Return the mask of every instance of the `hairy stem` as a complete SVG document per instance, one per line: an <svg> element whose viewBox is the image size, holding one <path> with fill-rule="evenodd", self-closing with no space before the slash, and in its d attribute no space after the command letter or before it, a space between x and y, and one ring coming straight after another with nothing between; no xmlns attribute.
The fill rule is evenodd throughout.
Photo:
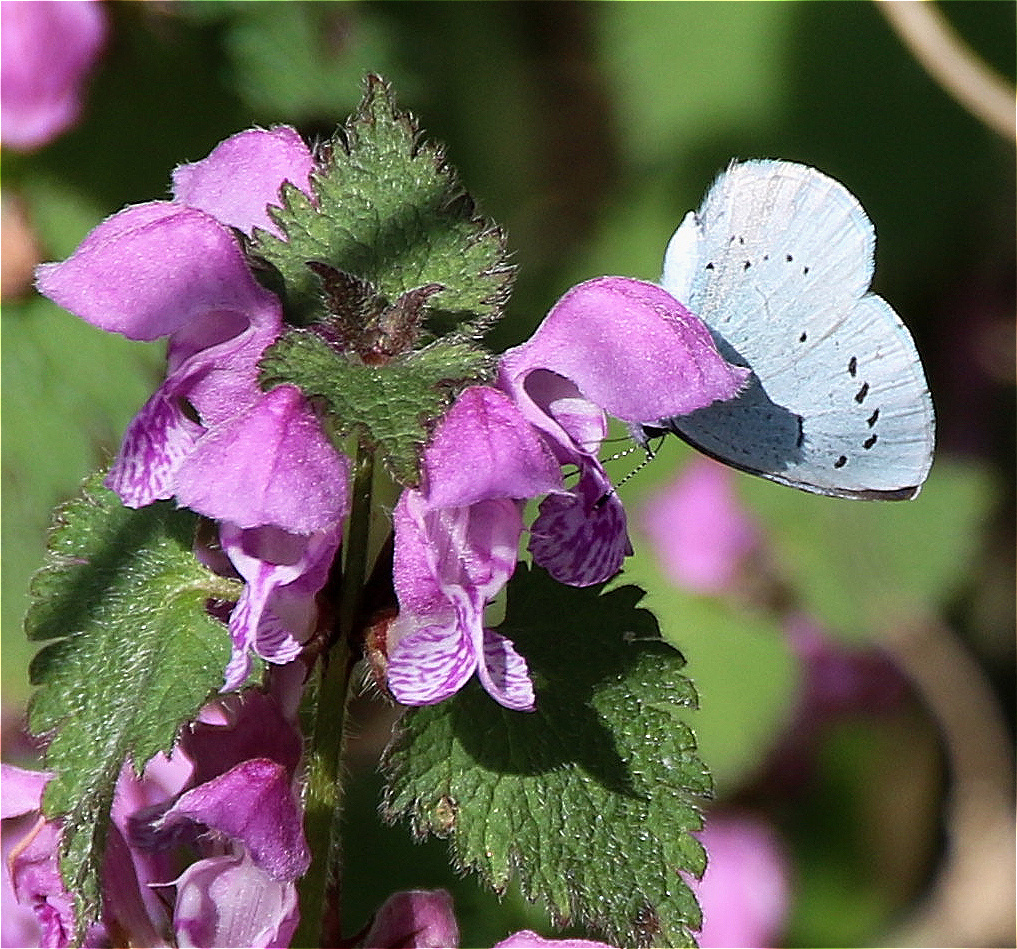
<svg viewBox="0 0 1017 949"><path fill-rule="evenodd" d="M340 891L341 879L341 816L344 803L341 766L347 703L351 674L357 655L352 639L366 575L373 474L373 454L361 446L355 460L351 512L344 543L345 558L339 596L336 641L322 662L320 680L309 700L315 704L309 752L305 801L305 831L312 854L312 865L299 884L301 921L291 944L303 946L335 946L341 937Z"/></svg>

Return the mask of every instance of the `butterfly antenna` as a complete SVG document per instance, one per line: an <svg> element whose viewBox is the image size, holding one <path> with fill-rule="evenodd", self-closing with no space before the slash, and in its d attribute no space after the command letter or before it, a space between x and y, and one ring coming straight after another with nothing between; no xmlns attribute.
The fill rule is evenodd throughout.
<svg viewBox="0 0 1017 949"><path fill-rule="evenodd" d="M611 461L626 457L643 446L647 456L608 491L598 499L594 506L594 510L599 510L616 491L647 466L656 457L656 452L648 445L644 446L632 445L626 449L616 453L604 461Z"/></svg>

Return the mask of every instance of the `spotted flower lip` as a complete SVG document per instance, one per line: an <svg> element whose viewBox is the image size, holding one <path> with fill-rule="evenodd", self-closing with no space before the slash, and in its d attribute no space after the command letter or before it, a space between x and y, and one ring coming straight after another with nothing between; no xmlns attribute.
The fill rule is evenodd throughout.
<svg viewBox="0 0 1017 949"><path fill-rule="evenodd" d="M630 550L625 513L596 454L607 431L607 414L633 424L683 414L737 394L747 378L747 371L729 364L719 355L707 327L665 290L654 284L622 277L599 277L572 288L556 304L529 341L505 353L499 364L499 386L510 394L529 423L540 432L560 462L578 468L579 482L568 496L548 496L531 530L530 552L558 581L577 586L594 585L615 575Z"/></svg>
<svg viewBox="0 0 1017 949"><path fill-rule="evenodd" d="M438 427L423 456L421 489L404 491L394 514L395 537L394 580L401 612L389 630L387 677L389 687L397 701L411 705L432 704L451 696L476 672L486 690L502 705L517 710L532 710L535 698L525 662L504 636L484 627L484 608L501 590L514 571L523 524L522 499L561 490L560 469L553 455L505 394L487 386L476 386L465 389Z"/></svg>

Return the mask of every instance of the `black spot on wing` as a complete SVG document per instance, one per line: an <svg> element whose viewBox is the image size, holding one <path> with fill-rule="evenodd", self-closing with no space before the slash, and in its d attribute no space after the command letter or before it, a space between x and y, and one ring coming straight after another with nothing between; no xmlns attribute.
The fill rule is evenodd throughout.
<svg viewBox="0 0 1017 949"><path fill-rule="evenodd" d="M852 356L848 364L848 371L851 376L855 377L857 373L857 358L854 356Z"/></svg>
<svg viewBox="0 0 1017 949"><path fill-rule="evenodd" d="M877 434L871 434L863 443L863 448L867 450L871 449L875 444L878 438Z"/></svg>
<svg viewBox="0 0 1017 949"><path fill-rule="evenodd" d="M867 420L867 425L871 428L873 427L878 419L879 415L879 408L876 408L871 415Z"/></svg>
<svg viewBox="0 0 1017 949"><path fill-rule="evenodd" d="M860 404L863 402L869 391L870 385L866 382L865 382L854 397L856 402Z"/></svg>
<svg viewBox="0 0 1017 949"><path fill-rule="evenodd" d="M847 462L847 456L841 455L834 463L833 467L839 469L845 466Z"/></svg>

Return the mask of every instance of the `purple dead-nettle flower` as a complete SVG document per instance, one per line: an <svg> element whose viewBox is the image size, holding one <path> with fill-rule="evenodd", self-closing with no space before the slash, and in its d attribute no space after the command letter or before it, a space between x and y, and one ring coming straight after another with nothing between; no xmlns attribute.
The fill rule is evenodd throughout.
<svg viewBox="0 0 1017 949"><path fill-rule="evenodd" d="M280 301L255 281L232 228L250 232L256 227L278 232L265 208L279 202L279 188L285 179L308 192L313 157L293 128L241 132L219 145L207 158L174 171L174 201L151 202L125 209L97 226L68 260L38 268L39 290L93 325L142 341L168 337L167 377L129 426L106 483L132 508L168 498L222 523L222 545L249 586L230 623L234 649L225 687L235 687L246 676L249 649L273 663L290 661L306 628L282 627L270 601L278 588L301 589L306 602L324 581L323 556L334 552L348 507L349 461L331 445L299 389L287 384L263 393L257 384L258 360L284 329ZM320 581L315 589L307 589L311 576Z"/></svg>
<svg viewBox="0 0 1017 949"><path fill-rule="evenodd" d="M74 935L75 922L72 895L66 892L58 868L58 851L61 834L61 823L45 820L41 815L41 798L46 785L54 776L47 772L36 772L2 764L0 817L3 823L4 872L8 874L15 901L34 912L36 926L32 927L23 921L22 932L41 946L66 946Z"/></svg>
<svg viewBox="0 0 1017 949"><path fill-rule="evenodd" d="M225 673L224 690L238 688L250 673L251 651L270 662L282 664L296 658L302 647L304 635L312 629L316 615L315 595L323 587L340 540L338 530L319 531L309 536L293 534L271 526L245 530L225 521L220 527L221 546L245 582L244 591L230 615L229 626L233 642L232 656Z"/></svg>
<svg viewBox="0 0 1017 949"><path fill-rule="evenodd" d="M787 856L781 840L773 828L760 818L748 814L714 813L709 816L704 830L698 835L709 855L706 871L701 880L689 882L702 908L703 923L698 942L703 948L741 946L763 947L780 945L790 903L791 882Z"/></svg>
<svg viewBox="0 0 1017 949"><path fill-rule="evenodd" d="M392 894L380 907L360 944L367 949L453 949L459 945L459 931L450 893L444 889L403 891Z"/></svg>
<svg viewBox="0 0 1017 949"><path fill-rule="evenodd" d="M101 879L103 901L101 921L88 930L85 946L120 944L155 946L286 946L299 922L295 881L308 869L309 856L303 830L296 775L302 751L302 739L283 705L292 704L277 688L271 695L254 690L206 707L169 755L155 755L140 776L125 762L117 782ZM2 791L5 845L14 834L7 867L17 899L33 908L39 929L28 944L66 947L74 937L73 895L65 890L57 864L62 825L38 817L42 791L52 775L3 766Z"/></svg>
<svg viewBox="0 0 1017 949"><path fill-rule="evenodd" d="M401 611L388 632L388 684L396 700L408 705L433 704L455 693L476 672L486 690L502 705L517 710L533 709L534 695L526 664L506 638L484 626L484 610L514 573L523 525L523 499L562 490L558 463L507 395L485 386L466 388L439 425L423 456L421 488L403 492L394 514L395 542L394 581Z"/></svg>
<svg viewBox="0 0 1017 949"><path fill-rule="evenodd" d="M528 342L505 353L500 362L500 386L513 397L525 417L542 435L560 463L577 467L580 480L570 492L546 497L531 531L530 549L535 560L561 582L581 587L604 581L617 572L630 548L624 511L597 456L607 429L607 414L630 423L648 422L686 413L737 394L749 373L726 362L719 354L705 325L660 286L624 277L600 277L574 287L560 299Z"/></svg>
<svg viewBox="0 0 1017 949"><path fill-rule="evenodd" d="M36 0L4 0L0 5L0 78L0 138L5 147L28 151L44 146L76 123L82 110L87 80L101 53L107 31L106 9L96 0L69 0L59 3Z"/></svg>

